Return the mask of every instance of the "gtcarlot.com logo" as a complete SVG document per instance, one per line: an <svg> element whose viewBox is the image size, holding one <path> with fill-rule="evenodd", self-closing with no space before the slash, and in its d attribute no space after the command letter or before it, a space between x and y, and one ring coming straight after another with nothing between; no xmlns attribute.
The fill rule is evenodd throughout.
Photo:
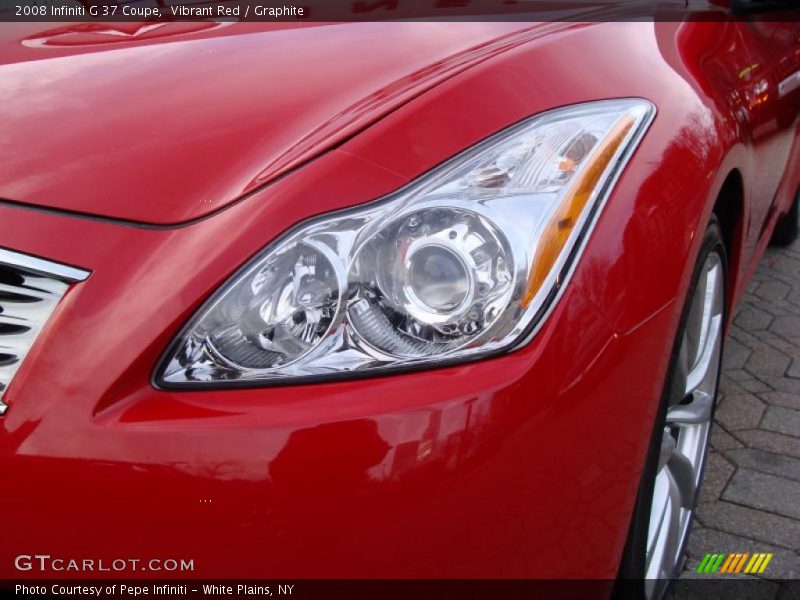
<svg viewBox="0 0 800 600"><path fill-rule="evenodd" d="M747 574L759 574L764 572L773 557L773 553L744 553L706 553L703 559L697 569L697 573L706 574L736 574L740 573Z"/></svg>
<svg viewBox="0 0 800 600"><path fill-rule="evenodd" d="M48 554L26 555L22 554L16 557L14 561L15 568L19 571L60 572L137 572L146 571L157 572L161 571L174 572L185 572L194 570L194 559L156 558L145 559L137 558L120 558L110 559L54 557Z"/></svg>

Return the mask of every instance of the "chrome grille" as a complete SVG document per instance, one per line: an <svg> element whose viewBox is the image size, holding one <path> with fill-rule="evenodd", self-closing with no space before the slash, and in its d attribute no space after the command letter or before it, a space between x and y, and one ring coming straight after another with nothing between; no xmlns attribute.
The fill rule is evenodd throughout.
<svg viewBox="0 0 800 600"><path fill-rule="evenodd" d="M0 249L0 416L6 412L7 406L3 401L3 397L15 374L44 326L71 283L85 279L90 274L82 270L18 253Z"/></svg>

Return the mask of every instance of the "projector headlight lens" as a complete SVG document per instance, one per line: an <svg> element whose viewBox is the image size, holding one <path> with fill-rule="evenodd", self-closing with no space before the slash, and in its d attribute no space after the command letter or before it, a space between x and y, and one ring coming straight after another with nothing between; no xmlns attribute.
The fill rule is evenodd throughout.
<svg viewBox="0 0 800 600"><path fill-rule="evenodd" d="M472 287L470 273L464 262L458 254L444 246L433 244L426 244L417 247L407 261L409 294L425 307L436 313L448 313L464 304Z"/></svg>
<svg viewBox="0 0 800 600"><path fill-rule="evenodd" d="M529 119L475 146L391 197L360 208L317 219L294 229L239 272L199 311L173 345L159 371L158 382L166 386L200 386L216 382L276 382L330 375L464 360L517 346L529 334L563 285L579 240L587 231L610 186L655 114L648 101L635 99L596 102L552 111Z"/></svg>
<svg viewBox="0 0 800 600"><path fill-rule="evenodd" d="M350 279L357 282L348 312L349 320L360 339L373 348L395 356L420 357L444 354L464 345L492 326L506 306L512 291L513 274L511 268L513 251L502 233L480 213L456 208L434 207L404 215L390 223L364 244L356 253Z"/></svg>

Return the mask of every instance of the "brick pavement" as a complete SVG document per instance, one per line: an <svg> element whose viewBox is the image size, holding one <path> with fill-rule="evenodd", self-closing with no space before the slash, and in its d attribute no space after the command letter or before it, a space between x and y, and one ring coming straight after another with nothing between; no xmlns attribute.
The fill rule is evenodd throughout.
<svg viewBox="0 0 800 600"><path fill-rule="evenodd" d="M774 557L762 577L769 579L800 579L800 241L786 249L770 248L762 260L741 303L726 345L718 407L711 439L711 447L694 526L688 545L688 557L682 578L703 577L694 573L705 552L774 552Z"/></svg>

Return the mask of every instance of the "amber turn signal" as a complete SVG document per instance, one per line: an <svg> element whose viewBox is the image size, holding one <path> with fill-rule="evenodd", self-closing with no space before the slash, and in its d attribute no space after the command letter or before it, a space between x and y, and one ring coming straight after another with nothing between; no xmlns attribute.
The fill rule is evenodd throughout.
<svg viewBox="0 0 800 600"><path fill-rule="evenodd" d="M525 292L521 300L521 306L526 309L544 283L576 225L598 183L634 124L634 119L629 115L623 115L601 143L588 163L570 187L545 227L536 251Z"/></svg>

